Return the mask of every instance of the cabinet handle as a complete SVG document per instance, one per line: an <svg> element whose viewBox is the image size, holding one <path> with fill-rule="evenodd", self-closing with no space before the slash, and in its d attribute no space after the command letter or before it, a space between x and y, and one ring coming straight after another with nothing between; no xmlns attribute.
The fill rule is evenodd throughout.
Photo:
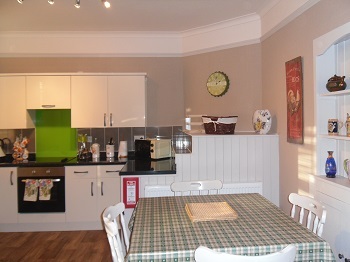
<svg viewBox="0 0 350 262"><path fill-rule="evenodd" d="M103 193L103 182L101 182L101 196L105 195Z"/></svg>
<svg viewBox="0 0 350 262"><path fill-rule="evenodd" d="M117 173L121 171L119 170L114 170L116 171L110 170L112 171L107 170L106 173Z"/></svg>
<svg viewBox="0 0 350 262"><path fill-rule="evenodd" d="M53 108L56 106L54 105L42 105L43 108Z"/></svg>
<svg viewBox="0 0 350 262"><path fill-rule="evenodd" d="M93 182L91 182L91 196L93 196Z"/></svg>
<svg viewBox="0 0 350 262"><path fill-rule="evenodd" d="M88 171L74 171L74 174L88 174Z"/></svg>
<svg viewBox="0 0 350 262"><path fill-rule="evenodd" d="M104 113L104 125L106 128L106 113Z"/></svg>
<svg viewBox="0 0 350 262"><path fill-rule="evenodd" d="M112 128L113 124L113 117L111 112L110 114L110 125Z"/></svg>
<svg viewBox="0 0 350 262"><path fill-rule="evenodd" d="M10 174L10 185L13 185L13 171L11 171Z"/></svg>

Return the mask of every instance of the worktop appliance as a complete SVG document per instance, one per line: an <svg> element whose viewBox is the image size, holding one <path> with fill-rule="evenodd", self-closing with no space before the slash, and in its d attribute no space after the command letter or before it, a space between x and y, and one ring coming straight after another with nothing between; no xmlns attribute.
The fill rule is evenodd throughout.
<svg viewBox="0 0 350 262"><path fill-rule="evenodd" d="M136 140L135 141L135 158L138 159L155 159L153 160L169 158L172 156L172 146L171 139L138 139Z"/></svg>

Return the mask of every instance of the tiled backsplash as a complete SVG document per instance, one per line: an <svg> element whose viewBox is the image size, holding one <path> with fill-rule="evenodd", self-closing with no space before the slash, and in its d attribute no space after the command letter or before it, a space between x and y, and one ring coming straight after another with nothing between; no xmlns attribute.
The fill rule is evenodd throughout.
<svg viewBox="0 0 350 262"><path fill-rule="evenodd" d="M95 128L81 129L77 129L77 134L86 134L92 138L92 144L96 140L100 145L100 151L106 151L106 145L112 137L114 142L116 151L118 150L118 146L120 141L127 141L128 151L134 151L134 137L139 136L143 138L153 138L158 137L171 139L175 141L181 136L183 135L181 126L168 126L164 127L136 127L114 128ZM79 148L80 144L76 146Z"/></svg>
<svg viewBox="0 0 350 262"><path fill-rule="evenodd" d="M119 141L127 141L128 151L134 151L134 136L141 136L144 138L152 138L159 137L172 139L174 148L178 152L186 153L191 152L192 148L191 141L191 137L183 133L181 126L168 126L164 127L137 127L115 128L91 128L77 129L77 134L86 134L92 137L92 143L96 140L100 145L100 150L105 152L106 145L112 137L115 144L115 150L118 150ZM7 138L11 141L6 140L3 149L6 154L12 154L13 143L18 135L26 136L31 141L28 145L28 149L30 153L36 153L40 155L40 152L36 152L36 140L35 129L12 129L8 130L0 130L0 139ZM90 147L91 143L87 143L86 147ZM76 150L78 150L79 146L77 143Z"/></svg>

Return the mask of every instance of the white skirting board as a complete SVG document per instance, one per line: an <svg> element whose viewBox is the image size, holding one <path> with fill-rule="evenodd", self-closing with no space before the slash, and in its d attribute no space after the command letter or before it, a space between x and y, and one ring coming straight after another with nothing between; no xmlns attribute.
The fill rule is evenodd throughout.
<svg viewBox="0 0 350 262"><path fill-rule="evenodd" d="M249 193L257 193L262 194L262 182L254 182L252 183L235 183L223 184L223 188L219 190L219 194L228 194ZM155 197L170 196L174 196L174 192L171 191L170 186L171 185L146 185L145 188L145 197Z"/></svg>

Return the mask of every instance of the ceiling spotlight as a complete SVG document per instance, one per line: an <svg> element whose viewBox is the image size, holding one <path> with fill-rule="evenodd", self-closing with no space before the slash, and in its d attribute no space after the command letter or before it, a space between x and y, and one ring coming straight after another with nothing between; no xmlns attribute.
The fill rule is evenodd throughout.
<svg viewBox="0 0 350 262"><path fill-rule="evenodd" d="M48 0L48 3L52 5L54 4L54 0Z"/></svg>
<svg viewBox="0 0 350 262"><path fill-rule="evenodd" d="M101 1L104 5L106 8L110 8L111 5L109 1L107 0L101 0Z"/></svg>
<svg viewBox="0 0 350 262"><path fill-rule="evenodd" d="M22 4L24 0L17 0L18 3Z"/></svg>
<svg viewBox="0 0 350 262"><path fill-rule="evenodd" d="M80 8L80 0L76 0L76 2L74 6L77 8Z"/></svg>

